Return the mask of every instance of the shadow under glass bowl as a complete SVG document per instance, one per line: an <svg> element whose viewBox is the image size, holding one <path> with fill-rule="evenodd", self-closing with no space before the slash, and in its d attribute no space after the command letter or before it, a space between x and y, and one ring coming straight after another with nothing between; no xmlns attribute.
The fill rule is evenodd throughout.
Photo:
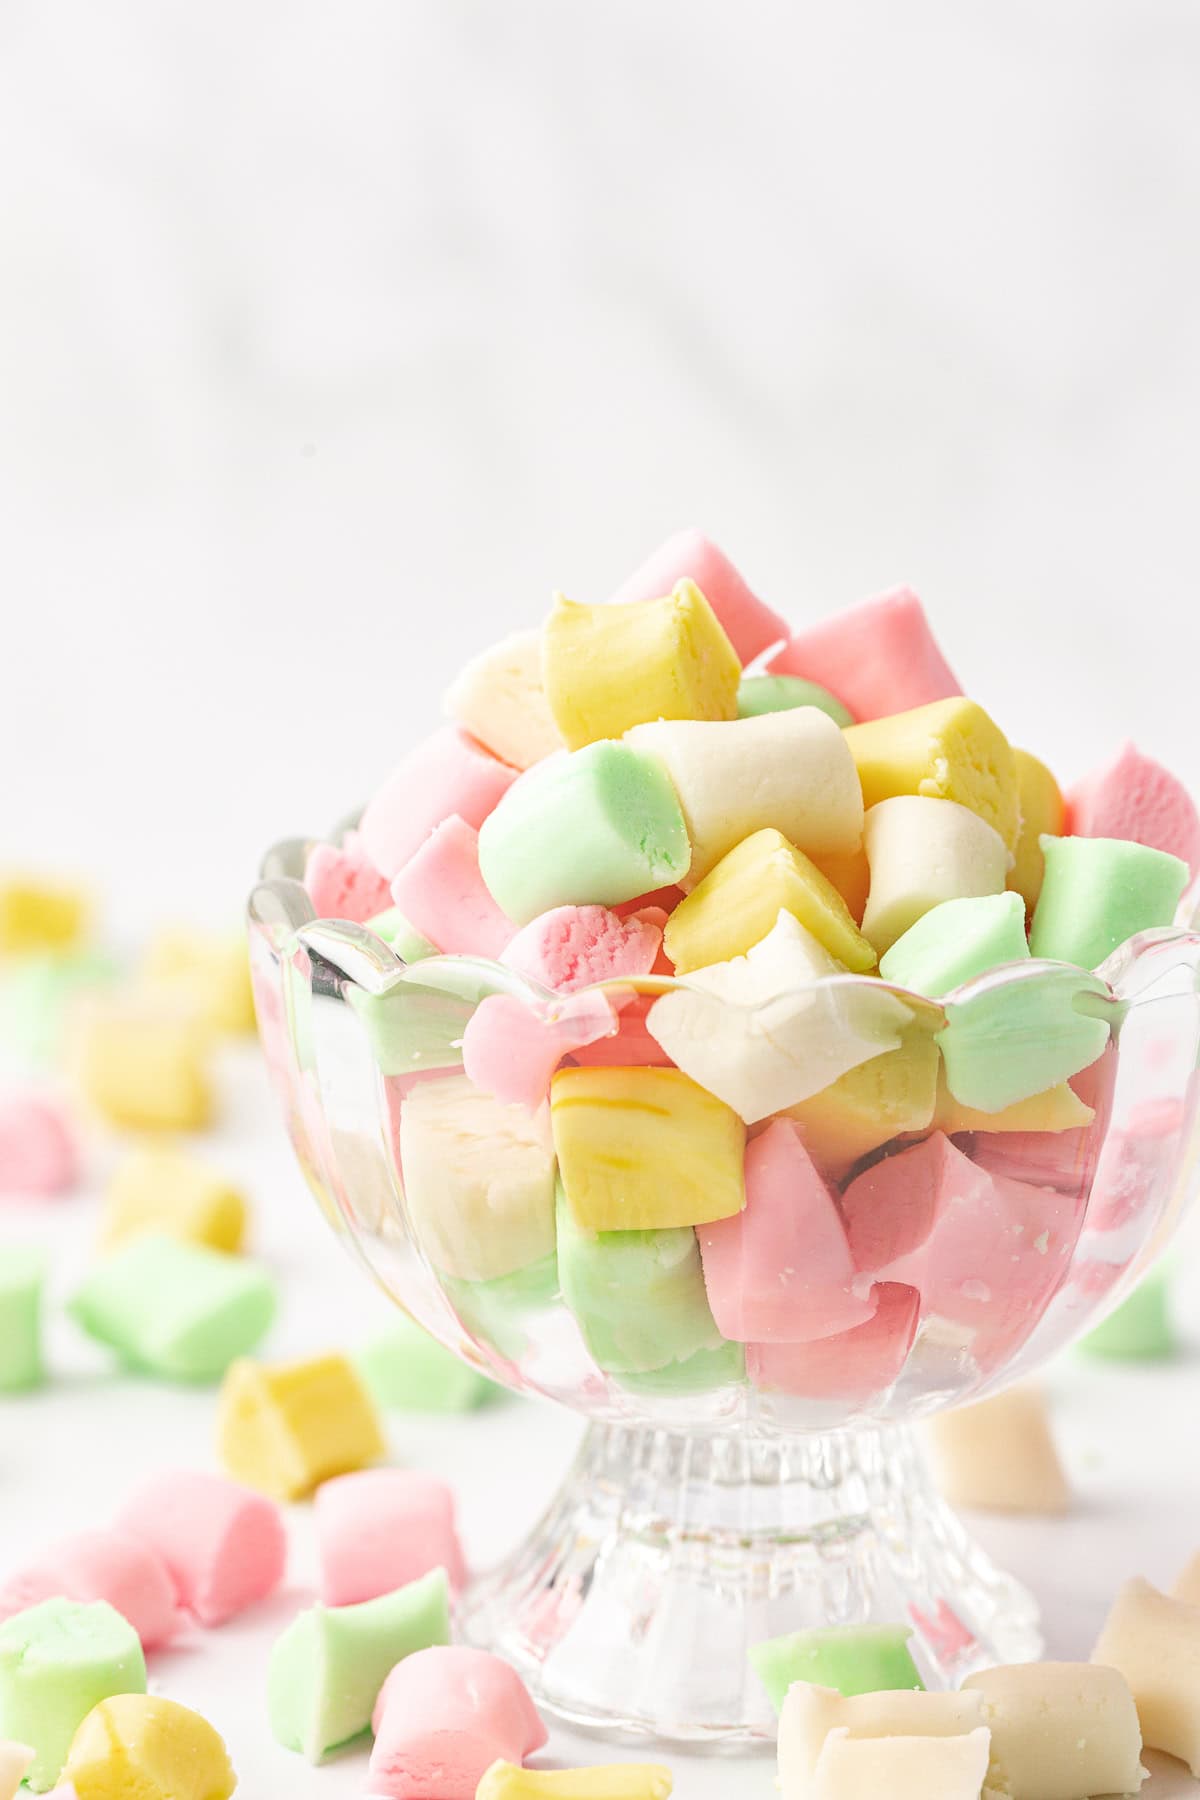
<svg viewBox="0 0 1200 1800"><path fill-rule="evenodd" d="M774 1715L745 1658L750 1644L810 1625L908 1621L927 1684L953 1687L971 1670L1040 1654L1037 1610L1028 1593L992 1565L932 1487L910 1429L920 1416L988 1394L1029 1372L1113 1309L1148 1268L1196 1192L1200 937L1184 927L1149 932L1121 947L1096 975L1039 961L1006 965L936 1003L868 977L831 977L747 1009L684 979L654 978L554 996L499 964L444 955L408 965L365 926L316 918L301 880L307 844L293 840L270 851L249 903L251 960L261 1040L300 1167L325 1217L370 1278L439 1340L502 1384L560 1402L591 1421L572 1472L527 1541L462 1596L457 1629L516 1665L543 1706L576 1725L724 1749L773 1740ZM489 1185L486 1141L464 1179L444 1107L493 1106L463 1075L462 1037L480 1001L501 994L575 1042L601 1011L612 1033L577 1048L570 1064L611 1069L664 1065L648 1012L695 1080L763 1069L764 1103L782 1058L800 1070L793 1116L849 1229L851 1272L803 1255L806 1192L796 1191L798 1256L779 1267L786 1303L732 1331L692 1230L582 1233L556 1190L549 1119L521 1111L519 1179ZM947 1097L946 1068L958 1094L1041 1082L1040 1070L1073 1074L1054 1113L988 1115ZM582 1121L583 1154L618 1168L637 1154L626 1108L603 1102ZM707 1148L683 1141L665 1179L695 1180ZM928 1117L933 1069L943 1069L933 1120ZM771 1116L746 1126L752 1149Z"/></svg>

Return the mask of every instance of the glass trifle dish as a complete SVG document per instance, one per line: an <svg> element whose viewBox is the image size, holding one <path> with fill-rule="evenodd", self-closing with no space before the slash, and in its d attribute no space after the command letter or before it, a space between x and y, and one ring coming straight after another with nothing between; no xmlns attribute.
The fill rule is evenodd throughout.
<svg viewBox="0 0 1200 1800"><path fill-rule="evenodd" d="M902 589L793 636L710 543L690 532L669 541L610 603L556 601L545 627L487 650L450 689L450 724L414 749L351 825L328 842L284 842L269 853L250 901L252 963L262 1040L298 1160L326 1218L377 1283L435 1337L500 1383L565 1404L589 1421L574 1468L527 1541L462 1595L457 1631L509 1659L544 1705L572 1723L720 1747L773 1737L773 1711L746 1657L753 1644L811 1625L906 1625L926 1683L951 1687L975 1669L1039 1654L1036 1607L980 1550L932 1488L910 1432L914 1421L1024 1376L1120 1302L1168 1238L1195 1189L1200 943L1184 896L1200 857L1200 820L1175 778L1131 747L1068 794L958 688L914 596Z"/></svg>

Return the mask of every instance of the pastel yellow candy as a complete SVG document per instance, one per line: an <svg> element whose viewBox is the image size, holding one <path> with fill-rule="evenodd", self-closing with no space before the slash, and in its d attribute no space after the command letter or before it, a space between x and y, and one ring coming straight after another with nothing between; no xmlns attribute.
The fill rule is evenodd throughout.
<svg viewBox="0 0 1200 1800"><path fill-rule="evenodd" d="M145 1147L132 1150L122 1160L108 1185L101 1217L99 1243L105 1250L147 1233L165 1234L227 1253L238 1253L244 1241L247 1212L245 1201L238 1190L205 1163L181 1151Z"/></svg>
<svg viewBox="0 0 1200 1800"><path fill-rule="evenodd" d="M175 995L196 1008L198 1017L216 1030L233 1034L254 1032L255 1018L246 940L242 933L211 933L180 928L161 931L152 941L145 959L143 974L147 987Z"/></svg>
<svg viewBox="0 0 1200 1800"><path fill-rule="evenodd" d="M216 1441L219 1456L230 1476L278 1500L304 1498L328 1478L364 1467L384 1455L385 1447L373 1403L351 1364L342 1355L332 1354L304 1361L264 1365L243 1358L230 1367L220 1393Z"/></svg>
<svg viewBox="0 0 1200 1800"><path fill-rule="evenodd" d="M210 1122L213 1100L208 1067L211 1038L190 1007L160 996L128 992L91 998L77 1013L70 1058L77 1083L90 1104L114 1124L125 1127L184 1131L202 1129Z"/></svg>
<svg viewBox="0 0 1200 1800"><path fill-rule="evenodd" d="M1070 1489L1057 1452L1043 1395L1035 1385L1014 1387L975 1404L937 1415L926 1423L925 1430L940 1491L952 1505L1007 1512L1059 1515L1070 1507Z"/></svg>
<svg viewBox="0 0 1200 1800"><path fill-rule="evenodd" d="M982 707L963 697L955 697L847 728L844 732L859 771L866 807L898 796L911 795L953 801L968 808L996 830L1010 851L1016 846L1019 831L1018 778L1014 753L1006 738Z"/></svg>
<svg viewBox="0 0 1200 1800"><path fill-rule="evenodd" d="M73 1785L78 1800L228 1800L238 1783L222 1738L204 1718L177 1702L146 1694L124 1694L104 1700L89 1713L77 1730L63 1772L63 1783Z"/></svg>
<svg viewBox="0 0 1200 1800"><path fill-rule="evenodd" d="M623 604L585 605L558 595L542 635L542 671L545 690L557 728L571 750L601 739L618 738L633 725L658 719L735 720L741 673L740 661L705 597L691 580L684 579L664 598Z"/></svg>
<svg viewBox="0 0 1200 1800"><path fill-rule="evenodd" d="M1059 1132L1087 1126L1095 1118L1094 1110L1079 1098L1066 1081L1025 1099L1011 1104L998 1112L989 1113L964 1105L948 1091L943 1073L939 1082L933 1126L948 1135L958 1132Z"/></svg>
<svg viewBox="0 0 1200 1800"><path fill-rule="evenodd" d="M781 910L794 916L838 962L854 973L863 973L875 968L875 952L854 922L840 894L810 860L774 828L757 831L728 853L671 914L664 931L664 948L679 974L744 955L773 929Z"/></svg>
<svg viewBox="0 0 1200 1800"><path fill-rule="evenodd" d="M880 957L928 911L945 900L1003 893L1009 858L1002 839L975 811L948 800L913 796L898 796L873 805L865 816L864 839L870 870L870 889L862 923L863 932Z"/></svg>
<svg viewBox="0 0 1200 1800"><path fill-rule="evenodd" d="M560 1069L551 1082L551 1120L561 1179L571 1213L578 1225L592 1231L649 1230L706 1223L737 1214L745 1204L743 1169L745 1127L735 1112L676 1069L650 1067Z"/></svg>
<svg viewBox="0 0 1200 1800"><path fill-rule="evenodd" d="M1090 1661L1120 1671L1133 1694L1145 1747L1162 1751L1188 1765L1193 1775L1200 1776L1200 1608L1163 1594L1143 1579L1134 1578L1120 1587Z"/></svg>
<svg viewBox="0 0 1200 1800"><path fill-rule="evenodd" d="M856 1161L900 1134L926 1131L934 1121L940 1059L935 1037L915 1027L907 1032L899 1047L855 1066L824 1090L786 1111L798 1123L808 1155L827 1176L840 1179Z"/></svg>
<svg viewBox="0 0 1200 1800"><path fill-rule="evenodd" d="M671 1771L663 1765L624 1764L543 1771L528 1770L519 1765L501 1761L492 1764L482 1777L476 1789L475 1800L667 1800L674 1790Z"/></svg>
<svg viewBox="0 0 1200 1800"><path fill-rule="evenodd" d="M1021 894L1025 901L1028 912L1032 914L1040 894L1044 873L1044 855L1039 840L1043 833L1056 837L1064 834L1065 805L1058 783L1050 770L1029 752L1014 748L1013 753L1017 772L1020 827L1014 854L1014 862L1007 879L1008 889Z"/></svg>
<svg viewBox="0 0 1200 1800"><path fill-rule="evenodd" d="M562 738L554 722L542 683L540 631L529 631L510 635L471 661L454 681L446 695L445 710L459 725L500 760L522 770L562 747Z"/></svg>
<svg viewBox="0 0 1200 1800"><path fill-rule="evenodd" d="M88 899L83 890L72 886L52 884L41 880L14 876L0 881L0 953L23 953L35 950L62 950L75 946L84 933L89 910Z"/></svg>

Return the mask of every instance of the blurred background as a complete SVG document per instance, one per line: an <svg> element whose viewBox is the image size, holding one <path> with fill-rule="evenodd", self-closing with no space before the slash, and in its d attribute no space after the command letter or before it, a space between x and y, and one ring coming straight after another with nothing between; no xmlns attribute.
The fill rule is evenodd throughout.
<svg viewBox="0 0 1200 1800"><path fill-rule="evenodd" d="M599 600L670 530L694 522L721 542L768 601L800 621L902 580L918 587L963 681L1015 738L1073 777L1127 733L1197 783L1193 679L1200 639L1196 421L1200 413L1200 14L1192 0L928 0L754 5L366 0L209 0L4 0L0 10L0 583L6 669L0 719L4 860L95 875L128 929L168 912L232 919L270 839L329 828L437 716L443 686L473 648L542 614L552 588Z"/></svg>

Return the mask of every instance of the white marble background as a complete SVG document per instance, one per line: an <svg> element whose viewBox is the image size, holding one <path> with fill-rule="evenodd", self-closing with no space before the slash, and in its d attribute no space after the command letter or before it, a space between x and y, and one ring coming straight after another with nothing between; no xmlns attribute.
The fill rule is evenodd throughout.
<svg viewBox="0 0 1200 1800"><path fill-rule="evenodd" d="M1075 773L1127 730L1200 781L1192 719L1199 638L1196 420L1200 411L1200 15L1193 0L842 1L838 6L471 0L0 0L0 603L4 624L1 853L99 871L120 917L234 906L266 840L339 817L436 714L441 687L465 654L490 634L539 616L552 586L601 598L666 530L695 521L724 542L768 598L800 619L902 579L920 587L964 680L1020 740Z"/></svg>

